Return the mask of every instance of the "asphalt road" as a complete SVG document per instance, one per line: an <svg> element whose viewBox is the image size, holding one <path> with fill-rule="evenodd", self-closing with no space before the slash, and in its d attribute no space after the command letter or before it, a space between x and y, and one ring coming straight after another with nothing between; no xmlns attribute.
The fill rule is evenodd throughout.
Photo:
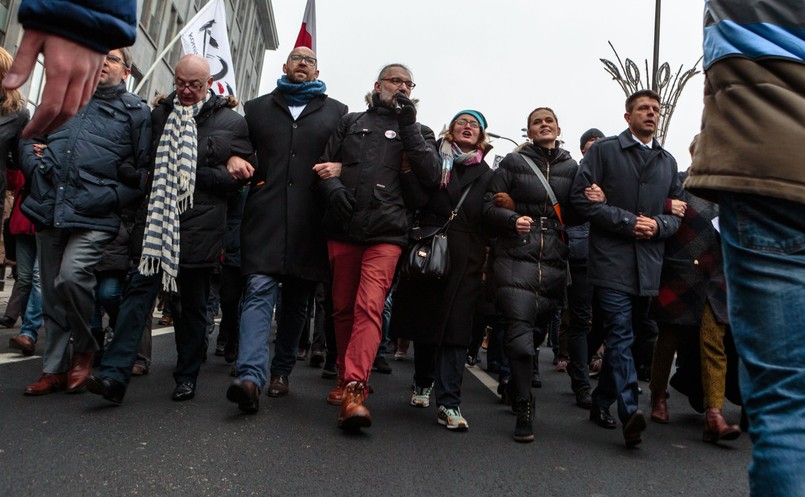
<svg viewBox="0 0 805 497"><path fill-rule="evenodd" d="M325 398L334 381L320 378L320 371L299 361L290 379L291 394L283 399L261 397L261 411L255 415L245 415L225 399L230 367L219 357L212 356L202 369L195 400L179 403L169 400L173 385L171 370L175 357L173 337L168 328L154 340L154 362L150 375L133 379L122 406L116 407L89 393L70 395L59 393L37 398L22 396L23 388L37 378L41 370L41 357L12 362L22 356L6 354L8 338L17 330L0 330L0 472L0 496L175 496L267 495L274 496L396 496L419 495L494 496L528 495L572 497L748 495L746 469L751 457L749 436L744 434L736 441L713 446L702 442L703 416L694 412L681 395L672 393L670 425L649 424L642 446L626 450L619 430L604 430L589 421L587 412L575 406L567 375L552 371L548 354L542 354L543 388L536 391L535 443L518 445L511 438L515 418L483 381L495 385L478 366L465 373L462 411L471 426L467 433L451 433L436 423L436 405L422 410L409 406L412 361L390 361L394 371L389 375L374 374L371 381L375 391L368 402L375 424L357 436L344 433L335 426L338 408L326 405ZM727 418L738 421L739 410L728 404ZM641 396L642 409L649 411L647 395Z"/></svg>

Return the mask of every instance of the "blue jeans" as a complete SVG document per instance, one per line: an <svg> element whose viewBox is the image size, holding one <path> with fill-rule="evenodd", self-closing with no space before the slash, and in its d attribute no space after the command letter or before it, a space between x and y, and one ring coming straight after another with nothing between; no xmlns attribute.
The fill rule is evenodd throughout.
<svg viewBox="0 0 805 497"><path fill-rule="evenodd" d="M634 317L643 315L645 309L649 302L649 298L636 296L608 288L594 287L595 312L599 312L605 335L606 348L597 388L592 393L593 405L608 409L613 403L617 403L619 418L624 425L629 418L638 408L638 381L632 351L634 340Z"/></svg>
<svg viewBox="0 0 805 497"><path fill-rule="evenodd" d="M103 309L108 313L110 327L114 329L118 313L125 276L125 272L117 271L106 271L96 274L97 283L95 294L95 307L91 327L92 331L103 331ZM98 345L103 349L103 344Z"/></svg>
<svg viewBox="0 0 805 497"><path fill-rule="evenodd" d="M802 311L805 306L805 218L802 204L781 199L745 194L722 193L720 199L720 222L723 252L728 284L728 304L733 337L741 360L740 381L744 406L749 419L750 435L753 441L753 461L749 469L751 496L805 496L805 474L802 470L802 463L805 459L805 316Z"/></svg>
<svg viewBox="0 0 805 497"><path fill-rule="evenodd" d="M272 317L277 300L279 288L279 280L270 276L258 274L253 274L246 277L246 285L243 295L240 323L239 344L237 363L238 376L242 380L252 381L261 390L266 386L268 375L269 349L269 336L271 328Z"/></svg>
<svg viewBox="0 0 805 497"><path fill-rule="evenodd" d="M35 343L38 338L38 331L43 323L41 288L35 236L31 235L17 235L16 240L17 262L17 277L20 305L23 310L22 317L22 323L19 334L29 336Z"/></svg>
<svg viewBox="0 0 805 497"><path fill-rule="evenodd" d="M98 371L99 376L110 378L124 385L128 385L131 377L131 371L136 360L146 321L151 319L151 313L157 296L161 287L162 275L159 271L156 275L144 276L134 267L130 273L130 279L123 292L120 303L118 315L118 321L113 338L104 352L102 361Z"/></svg>

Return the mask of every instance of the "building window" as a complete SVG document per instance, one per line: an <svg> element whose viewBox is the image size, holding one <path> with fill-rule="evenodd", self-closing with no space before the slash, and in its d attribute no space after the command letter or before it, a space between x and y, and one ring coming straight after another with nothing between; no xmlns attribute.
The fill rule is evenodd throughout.
<svg viewBox="0 0 805 497"><path fill-rule="evenodd" d="M178 14L176 8L172 6L171 9L169 22L169 26L172 26L169 37L165 41L166 44L173 40L184 27L184 22ZM174 44L168 57L168 63L173 67L183 54L183 46L181 40L177 40Z"/></svg>
<svg viewBox="0 0 805 497"><path fill-rule="evenodd" d="M141 17L141 25L152 41L155 45L159 46L161 40L159 39L160 31L159 25L160 26L166 4L166 2L159 0L144 0Z"/></svg>

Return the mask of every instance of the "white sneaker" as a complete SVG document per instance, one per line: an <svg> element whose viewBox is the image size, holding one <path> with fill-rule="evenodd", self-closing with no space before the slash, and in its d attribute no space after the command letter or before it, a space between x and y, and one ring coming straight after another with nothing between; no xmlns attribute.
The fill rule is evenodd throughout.
<svg viewBox="0 0 805 497"><path fill-rule="evenodd" d="M449 430L460 431L464 431L468 430L468 424L465 418L462 416L458 407L454 409L441 406L439 406L437 422L444 426Z"/></svg>
<svg viewBox="0 0 805 497"><path fill-rule="evenodd" d="M410 404L415 407L424 408L429 407L429 398L433 387L417 387L415 386L411 396L411 400Z"/></svg>

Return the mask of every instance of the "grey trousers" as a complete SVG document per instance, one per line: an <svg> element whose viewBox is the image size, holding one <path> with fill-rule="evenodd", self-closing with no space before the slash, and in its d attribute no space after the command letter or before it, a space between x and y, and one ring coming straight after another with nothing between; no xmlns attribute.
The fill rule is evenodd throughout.
<svg viewBox="0 0 805 497"><path fill-rule="evenodd" d="M73 350L79 353L93 352L99 348L91 334L90 327L94 306L94 291L96 283L94 268L101 259L105 246L115 237L117 233L78 229L64 229L48 227L36 232L36 237L40 268L43 309L47 339L45 350L43 369L44 373L58 374L67 372L70 366L70 338L73 337Z"/></svg>

